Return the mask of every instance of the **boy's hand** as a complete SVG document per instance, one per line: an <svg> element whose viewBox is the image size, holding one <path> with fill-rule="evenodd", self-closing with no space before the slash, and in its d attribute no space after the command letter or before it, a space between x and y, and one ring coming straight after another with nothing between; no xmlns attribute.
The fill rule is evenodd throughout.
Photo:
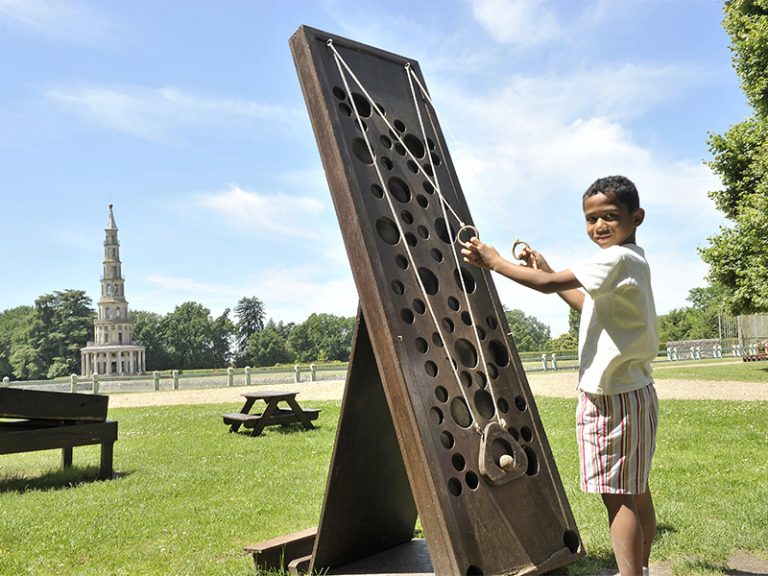
<svg viewBox="0 0 768 576"><path fill-rule="evenodd" d="M491 245L482 243L477 237L472 237L468 242L464 243L464 247L461 251L464 261L473 265L493 270L498 263L503 260L498 251Z"/></svg>
<svg viewBox="0 0 768 576"><path fill-rule="evenodd" d="M525 263L525 265L534 269L550 273L554 272L545 259L538 251L532 249L526 244L520 251L517 257Z"/></svg>

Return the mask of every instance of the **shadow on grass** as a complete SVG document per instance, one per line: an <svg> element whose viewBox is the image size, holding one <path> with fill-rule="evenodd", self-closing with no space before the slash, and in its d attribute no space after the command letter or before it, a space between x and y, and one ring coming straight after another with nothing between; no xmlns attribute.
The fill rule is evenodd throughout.
<svg viewBox="0 0 768 576"><path fill-rule="evenodd" d="M298 433L310 433L321 430L322 426L315 424L312 429L306 429L299 423L293 423L289 424L270 425L265 428L260 435L254 437L267 437L274 434L284 435ZM246 436L251 436L251 429L241 429L234 433L236 434Z"/></svg>
<svg viewBox="0 0 768 576"><path fill-rule="evenodd" d="M0 478L0 493L8 493L12 492L21 493L32 491L43 491L75 488L81 485L104 481L99 478L99 466L89 466L87 467L73 467L63 470L53 470L36 477L18 476L8 476ZM130 473L124 472L114 472L110 480L127 477Z"/></svg>

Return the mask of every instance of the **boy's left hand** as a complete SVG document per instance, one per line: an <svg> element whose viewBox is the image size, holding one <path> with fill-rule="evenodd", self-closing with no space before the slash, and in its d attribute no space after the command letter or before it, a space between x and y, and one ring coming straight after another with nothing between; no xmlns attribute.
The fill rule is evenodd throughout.
<svg viewBox="0 0 768 576"><path fill-rule="evenodd" d="M464 243L464 247L461 251L464 261L476 266L493 270L495 265L502 259L499 253L492 245L482 243L479 238L473 237L468 242Z"/></svg>

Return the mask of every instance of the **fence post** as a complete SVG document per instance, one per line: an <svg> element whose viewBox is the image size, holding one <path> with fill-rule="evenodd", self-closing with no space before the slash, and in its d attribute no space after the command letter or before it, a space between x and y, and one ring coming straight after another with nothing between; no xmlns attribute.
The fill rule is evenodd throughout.
<svg viewBox="0 0 768 576"><path fill-rule="evenodd" d="M9 386L10 382L10 380L8 376L4 376L2 380L2 386L5 387Z"/></svg>
<svg viewBox="0 0 768 576"><path fill-rule="evenodd" d="M177 368L172 371L173 385L173 389L178 391L179 387L179 374Z"/></svg>
<svg viewBox="0 0 768 576"><path fill-rule="evenodd" d="M159 372L156 370L152 372L153 378L153 386L155 391L158 391L160 388L160 383Z"/></svg>
<svg viewBox="0 0 768 576"><path fill-rule="evenodd" d="M232 367L228 367L227 370L227 385L230 387L234 385L234 381L233 376L234 370Z"/></svg>
<svg viewBox="0 0 768 576"><path fill-rule="evenodd" d="M675 346L673 349L672 347L672 359L673 361L677 361L678 360L678 356L677 349Z"/></svg>
<svg viewBox="0 0 768 576"><path fill-rule="evenodd" d="M552 368L555 372L556 371L558 370L557 363L557 356L554 352L551 356L551 362Z"/></svg>
<svg viewBox="0 0 768 576"><path fill-rule="evenodd" d="M310 366L310 381L315 382L317 378L316 375L317 367L313 362Z"/></svg>
<svg viewBox="0 0 768 576"><path fill-rule="evenodd" d="M77 386L78 378L76 374L72 373L70 376L70 392L74 394L77 390Z"/></svg>
<svg viewBox="0 0 768 576"><path fill-rule="evenodd" d="M93 391L92 389L93 394L98 394L99 392L99 378L98 373L94 373L92 377Z"/></svg>
<svg viewBox="0 0 768 576"><path fill-rule="evenodd" d="M301 371L300 367L297 363L294 367L294 382L298 384L301 380Z"/></svg>
<svg viewBox="0 0 768 576"><path fill-rule="evenodd" d="M251 367L247 365L244 369L245 375L245 385L247 386L251 386Z"/></svg>
<svg viewBox="0 0 768 576"><path fill-rule="evenodd" d="M541 357L542 367L544 371L547 371L547 357L546 353L545 353L541 355Z"/></svg>

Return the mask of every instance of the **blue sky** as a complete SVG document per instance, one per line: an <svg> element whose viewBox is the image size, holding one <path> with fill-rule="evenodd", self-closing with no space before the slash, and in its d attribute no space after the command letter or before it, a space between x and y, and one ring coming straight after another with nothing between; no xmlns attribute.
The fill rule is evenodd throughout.
<svg viewBox="0 0 768 576"><path fill-rule="evenodd" d="M621 173L636 181L648 216L637 237L652 265L658 313L682 306L690 288L704 285L706 269L695 250L724 223L706 194L720 183L706 166L708 132L721 133L750 114L731 65L728 38L721 26L722 3L711 0L610 0L570 1L502 0L362 1L288 0L154 0L119 2L0 0L0 213L2 217L0 310L33 302L40 295L63 289L83 289L97 302L108 203L114 203L129 308L165 314L189 299L202 303L216 315L245 296L259 297L274 320L301 322L313 312L354 315L358 299L288 45L289 37L302 23L419 60L472 214L483 239L507 251L517 237L527 240L558 269L592 253L581 215L581 193L597 176ZM536 294L496 277L502 303L539 318L557 335L567 328L567 308L557 297Z"/></svg>

